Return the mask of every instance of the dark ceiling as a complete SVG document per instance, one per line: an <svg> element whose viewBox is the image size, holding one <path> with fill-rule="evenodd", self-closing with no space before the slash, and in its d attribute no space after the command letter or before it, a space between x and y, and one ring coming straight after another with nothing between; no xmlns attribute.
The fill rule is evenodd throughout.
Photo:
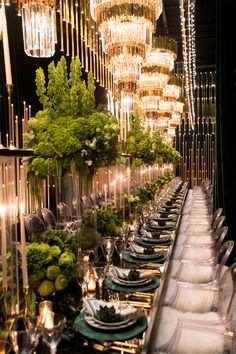
<svg viewBox="0 0 236 354"><path fill-rule="evenodd" d="M197 66L203 69L208 66L215 65L216 32L216 0L196 0L195 22L196 34L196 54ZM166 21L167 27L166 29L164 25L165 19L162 14L157 23L157 32L163 35L168 28L169 35L173 36L177 41L179 45L179 53L177 61L181 61L182 57L181 36L180 21L179 0L163 0L164 12L166 16Z"/></svg>

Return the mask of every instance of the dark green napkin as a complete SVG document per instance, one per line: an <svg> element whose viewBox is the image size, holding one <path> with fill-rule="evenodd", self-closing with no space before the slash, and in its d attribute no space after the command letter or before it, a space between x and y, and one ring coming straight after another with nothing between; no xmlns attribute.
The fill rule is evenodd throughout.
<svg viewBox="0 0 236 354"><path fill-rule="evenodd" d="M174 219L174 217L169 218L159 217L154 217L153 220L158 221L170 222L174 222L177 221L177 215Z"/></svg>
<svg viewBox="0 0 236 354"><path fill-rule="evenodd" d="M176 211L178 210L172 210L171 213L168 209L168 211L163 210L163 211L158 210L156 211L160 214L174 214L179 215L180 214L180 210Z"/></svg>
<svg viewBox="0 0 236 354"><path fill-rule="evenodd" d="M128 253L124 252L122 256L122 259L127 262L136 263L140 263L144 264L151 263L157 263L164 262L166 259L166 255L161 254L160 256L150 260L144 259L136 258L132 256Z"/></svg>
<svg viewBox="0 0 236 354"><path fill-rule="evenodd" d="M173 226L153 226L149 225L145 227L145 230L150 232L163 231L174 231L175 229L175 227Z"/></svg>
<svg viewBox="0 0 236 354"><path fill-rule="evenodd" d="M81 314L75 318L74 325L75 330L79 332L84 336L93 340L96 340L101 342L122 341L131 339L141 334L146 330L147 326L147 319L145 315L141 314L137 322L131 326L127 327L117 330L109 331L105 330L101 330L97 328L93 328L92 326L88 325L84 319L84 315Z"/></svg>
<svg viewBox="0 0 236 354"><path fill-rule="evenodd" d="M106 287L112 290L116 291L127 292L131 293L139 291L139 292L143 292L153 290L157 288L160 284L160 278L155 276L151 282L145 285L133 286L126 286L117 284L112 281L111 277L107 277L104 282Z"/></svg>
<svg viewBox="0 0 236 354"><path fill-rule="evenodd" d="M171 245L172 241L173 243L172 239L166 240L168 241L156 242L148 242L144 240L140 239L142 238L138 238L134 241L138 244L142 246L156 246L154 247L163 246L167 246Z"/></svg>

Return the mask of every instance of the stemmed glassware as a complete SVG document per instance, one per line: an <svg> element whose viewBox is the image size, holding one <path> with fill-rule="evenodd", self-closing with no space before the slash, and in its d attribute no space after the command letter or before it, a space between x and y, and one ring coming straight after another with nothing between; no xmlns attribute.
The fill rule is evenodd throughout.
<svg viewBox="0 0 236 354"><path fill-rule="evenodd" d="M12 318L5 322L6 327L8 331L11 344L13 349L16 354L29 354L33 353L38 344L40 331L39 326L39 316L20 316L16 319ZM17 329L17 325L20 323L21 330ZM5 351L6 354L9 351Z"/></svg>
<svg viewBox="0 0 236 354"><path fill-rule="evenodd" d="M40 333L39 322L39 317L37 316L26 316L25 320L26 330L27 333L31 344L33 348L33 349L37 347L39 340ZM33 350L32 351L33 353Z"/></svg>
<svg viewBox="0 0 236 354"><path fill-rule="evenodd" d="M114 251L115 244L116 240L114 238L110 237L104 237L102 243L102 249L103 253L107 260L108 265L110 265L112 261L112 258Z"/></svg>
<svg viewBox="0 0 236 354"><path fill-rule="evenodd" d="M115 248L119 256L120 261L120 265L122 268L122 259L123 253L125 249L125 241L122 239L118 239L115 244Z"/></svg>
<svg viewBox="0 0 236 354"><path fill-rule="evenodd" d="M99 264L99 265L95 267L96 276L99 287L99 298L102 299L103 295L103 284L106 274L106 272L107 264Z"/></svg>
<svg viewBox="0 0 236 354"><path fill-rule="evenodd" d="M87 292L87 276L88 268L86 268L82 265L83 266L79 266L76 273L76 280L81 289L82 297L82 298L86 296Z"/></svg>
<svg viewBox="0 0 236 354"><path fill-rule="evenodd" d="M61 339L63 328L65 324L66 320L65 316L64 316L60 314L54 314L53 312L49 311L48 311L46 315L45 326L42 327L42 338L43 342L47 345L50 351L50 354L55 354L57 351L57 347Z"/></svg>

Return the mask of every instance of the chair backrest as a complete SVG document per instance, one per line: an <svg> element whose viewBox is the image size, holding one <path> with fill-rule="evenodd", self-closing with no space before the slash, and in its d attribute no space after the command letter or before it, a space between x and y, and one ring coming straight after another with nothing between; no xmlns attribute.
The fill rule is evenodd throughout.
<svg viewBox="0 0 236 354"><path fill-rule="evenodd" d="M219 295L219 301L218 312L222 315L226 316L226 315L230 316L234 310L235 308L235 304L233 304L233 302L236 292L236 262L235 262L226 270L223 276L219 285L220 290Z"/></svg>
<svg viewBox="0 0 236 354"><path fill-rule="evenodd" d="M215 258L215 262L217 266L216 274L215 278L218 279L220 279L221 274L223 266L225 265L234 247L234 241L230 240L230 241L225 242L220 248L217 253Z"/></svg>
<svg viewBox="0 0 236 354"><path fill-rule="evenodd" d="M219 217L214 224L213 230L215 231L219 229L220 229L223 224L225 220L225 217L226 216L223 215L219 216Z"/></svg>
<svg viewBox="0 0 236 354"><path fill-rule="evenodd" d="M35 213L36 214L32 213L30 214L25 216L24 220L25 222L25 226L30 240L32 240L32 236L35 235L42 233L46 231L46 227L42 219Z"/></svg>
<svg viewBox="0 0 236 354"><path fill-rule="evenodd" d="M153 354L171 354L182 353L180 354L199 353L197 354L204 353L212 354L219 353L229 353L233 354L232 348L233 346L233 332L229 331L221 326L214 326L210 325L204 324L204 321L198 321L197 319L193 319L179 318L175 328L175 330L168 342L161 346L156 348L153 352Z"/></svg>
<svg viewBox="0 0 236 354"><path fill-rule="evenodd" d="M56 225L56 219L53 213L47 208L42 208L42 210L41 211L43 220L47 228L51 229L55 229Z"/></svg>
<svg viewBox="0 0 236 354"><path fill-rule="evenodd" d="M215 225L218 219L222 214L223 210L223 208L218 208L214 213L212 219L212 225L213 229L217 226Z"/></svg>
<svg viewBox="0 0 236 354"><path fill-rule="evenodd" d="M63 202L59 202L57 205L58 217L60 220L61 221L66 221L70 220L70 210L69 206L65 203Z"/></svg>
<svg viewBox="0 0 236 354"><path fill-rule="evenodd" d="M228 231L228 226L224 226L219 229L218 228L214 234L215 247L215 251L217 252L221 246L226 235Z"/></svg>

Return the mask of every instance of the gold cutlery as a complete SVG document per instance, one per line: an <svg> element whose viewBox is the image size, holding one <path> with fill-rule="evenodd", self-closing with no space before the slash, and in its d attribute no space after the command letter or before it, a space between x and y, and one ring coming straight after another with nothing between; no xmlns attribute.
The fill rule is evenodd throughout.
<svg viewBox="0 0 236 354"><path fill-rule="evenodd" d="M135 292L134 294L142 296L153 297L154 297L154 293L140 292L136 291L138 292Z"/></svg>
<svg viewBox="0 0 236 354"><path fill-rule="evenodd" d="M147 309L151 308L151 307L150 303L146 302L137 301L133 300L123 300L119 301L120 304L124 304L131 305L135 307L147 308Z"/></svg>
<svg viewBox="0 0 236 354"><path fill-rule="evenodd" d="M140 299L144 299L152 301L153 297L153 294L152 296L148 294L142 293L137 293L134 292L134 293L127 294L124 296L128 299L134 297Z"/></svg>
<svg viewBox="0 0 236 354"><path fill-rule="evenodd" d="M142 273L145 272L149 272L150 274L154 274L159 275L160 274L160 270L158 269L135 269L138 271Z"/></svg>
<svg viewBox="0 0 236 354"><path fill-rule="evenodd" d="M147 263L145 264L139 265L141 269L142 268L151 268L156 269L154 268L159 268L164 265L160 263Z"/></svg>
<svg viewBox="0 0 236 354"><path fill-rule="evenodd" d="M100 344L95 343L94 345L93 343L93 348L99 351L107 351L111 349L116 350L122 352L124 352L134 354L136 353L136 348L128 348L124 346L117 346L113 345L109 346L105 346Z"/></svg>
<svg viewBox="0 0 236 354"><path fill-rule="evenodd" d="M136 344L124 342L116 341L112 341L114 342L103 342L102 344L105 346L117 345L121 346L125 346L133 348L138 348L138 345Z"/></svg>

